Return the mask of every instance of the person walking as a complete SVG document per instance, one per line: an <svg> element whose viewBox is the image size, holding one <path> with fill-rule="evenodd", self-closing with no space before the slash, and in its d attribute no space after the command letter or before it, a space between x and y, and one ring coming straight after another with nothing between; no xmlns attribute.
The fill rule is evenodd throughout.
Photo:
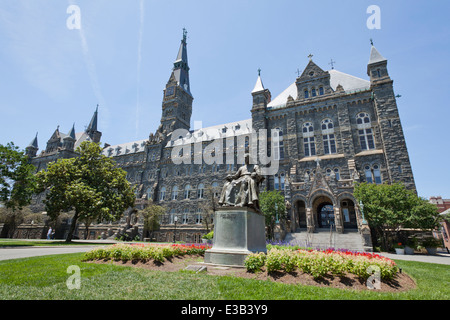
<svg viewBox="0 0 450 320"><path fill-rule="evenodd" d="M47 233L47 240L50 240L52 235L52 228L50 227Z"/></svg>

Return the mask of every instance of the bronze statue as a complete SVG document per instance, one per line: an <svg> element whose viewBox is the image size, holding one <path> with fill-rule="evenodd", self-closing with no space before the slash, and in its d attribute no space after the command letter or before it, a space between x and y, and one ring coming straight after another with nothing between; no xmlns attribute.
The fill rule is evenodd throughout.
<svg viewBox="0 0 450 320"><path fill-rule="evenodd" d="M228 175L220 196L219 203L220 206L229 206L244 207L244 206L251 207L260 213L259 202L259 186L264 179L264 178L260 173L260 169L258 165L250 165L250 158L249 154L245 154L245 164L239 168L237 172L233 175Z"/></svg>

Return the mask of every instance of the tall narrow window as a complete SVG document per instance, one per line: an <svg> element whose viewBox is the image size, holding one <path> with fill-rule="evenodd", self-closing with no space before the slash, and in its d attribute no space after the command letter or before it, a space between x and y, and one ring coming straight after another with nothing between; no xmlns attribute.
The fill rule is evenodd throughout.
<svg viewBox="0 0 450 320"><path fill-rule="evenodd" d="M276 175L275 173L274 180L274 188L275 190L279 190L279 177L278 172Z"/></svg>
<svg viewBox="0 0 450 320"><path fill-rule="evenodd" d="M307 122L303 125L302 134L303 132L304 152L305 156L312 156L316 155L315 143L314 136L314 130L313 126L311 122Z"/></svg>
<svg viewBox="0 0 450 320"><path fill-rule="evenodd" d="M373 183L373 181L372 172L370 166L366 165L364 169L366 181L368 183Z"/></svg>
<svg viewBox="0 0 450 320"><path fill-rule="evenodd" d="M147 195L147 199L149 200L153 200L153 194L152 187L148 187L150 188L147 188L147 193L146 191Z"/></svg>
<svg viewBox="0 0 450 320"><path fill-rule="evenodd" d="M184 199L190 199L191 186L190 185L186 185L184 194Z"/></svg>
<svg viewBox="0 0 450 320"><path fill-rule="evenodd" d="M198 185L197 194L198 199L203 199L204 197L204 184L201 183Z"/></svg>
<svg viewBox="0 0 450 320"><path fill-rule="evenodd" d="M169 214L169 224L174 224L175 219L176 211L175 209L172 209Z"/></svg>
<svg viewBox="0 0 450 320"><path fill-rule="evenodd" d="M340 172L339 168L334 168L334 171L333 169L335 176L336 180L338 180L339 182L340 178Z"/></svg>
<svg viewBox="0 0 450 320"><path fill-rule="evenodd" d="M196 212L196 224L201 224L202 222L202 211L199 207Z"/></svg>
<svg viewBox="0 0 450 320"><path fill-rule="evenodd" d="M172 195L171 199L173 200L177 200L178 194L178 187L176 186L174 186L172 190Z"/></svg>
<svg viewBox="0 0 450 320"><path fill-rule="evenodd" d="M285 187L285 174L286 173L282 172L280 174L280 190L283 191Z"/></svg>
<svg viewBox="0 0 450 320"><path fill-rule="evenodd" d="M166 200L165 199L166 189L165 187L162 187L160 191L160 196L159 200L162 201Z"/></svg>
<svg viewBox="0 0 450 320"><path fill-rule="evenodd" d="M309 98L309 94L308 90L305 90L304 92L304 96L305 100L307 98Z"/></svg>
<svg viewBox="0 0 450 320"><path fill-rule="evenodd" d="M359 113L357 116L357 126L360 143L361 149L364 150L368 150L375 149L375 145L373 137L373 132L371 126L370 116L366 113Z"/></svg>
<svg viewBox="0 0 450 320"><path fill-rule="evenodd" d="M185 224L189 223L188 222L189 209L187 208L186 208L183 213L182 219L182 223Z"/></svg>
<svg viewBox="0 0 450 320"><path fill-rule="evenodd" d="M316 90L314 87L312 90L312 97L315 97L316 95Z"/></svg>
<svg viewBox="0 0 450 320"><path fill-rule="evenodd" d="M381 184L382 182L381 178L381 174L380 167L376 164L377 165L373 165L373 172L374 180L376 184Z"/></svg>
<svg viewBox="0 0 450 320"><path fill-rule="evenodd" d="M326 119L322 121L321 125L323 141L324 149L324 154L332 154L336 153L336 144L335 140L334 127L333 123L331 119Z"/></svg>

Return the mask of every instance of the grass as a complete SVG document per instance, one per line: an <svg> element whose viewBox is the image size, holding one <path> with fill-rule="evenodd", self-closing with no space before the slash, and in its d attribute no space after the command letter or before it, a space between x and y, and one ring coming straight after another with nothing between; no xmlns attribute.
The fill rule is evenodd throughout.
<svg viewBox="0 0 450 320"><path fill-rule="evenodd" d="M82 245L105 245L105 243L101 243L93 241L89 242L85 241L81 242L74 240L68 243L63 240L22 240L8 239L2 238L0 241L0 247L10 247L33 246L59 246Z"/></svg>
<svg viewBox="0 0 450 320"><path fill-rule="evenodd" d="M450 288L448 266L444 265L405 261L396 261L401 269L415 279L419 288L407 292L397 293L385 293L373 291L360 291L286 284L227 276L213 276L182 271L176 272L155 271L111 264L98 264L82 262L83 253L78 253L0 261L0 299L13 300L115 300L219 300L223 299L230 300L318 300L331 299L335 300L388 299L450 300ZM81 271L81 289L68 290L65 282L72 274L67 274L67 268L71 265L78 265Z"/></svg>

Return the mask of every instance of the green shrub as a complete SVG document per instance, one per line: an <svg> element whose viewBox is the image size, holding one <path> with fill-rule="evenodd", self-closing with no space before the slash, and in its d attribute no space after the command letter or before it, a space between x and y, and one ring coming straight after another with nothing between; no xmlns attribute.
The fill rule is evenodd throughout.
<svg viewBox="0 0 450 320"><path fill-rule="evenodd" d="M247 271L252 272L256 272L261 271L261 270L265 263L266 258L266 254L264 253L254 253L247 256L244 262L245 268L246 266Z"/></svg>

